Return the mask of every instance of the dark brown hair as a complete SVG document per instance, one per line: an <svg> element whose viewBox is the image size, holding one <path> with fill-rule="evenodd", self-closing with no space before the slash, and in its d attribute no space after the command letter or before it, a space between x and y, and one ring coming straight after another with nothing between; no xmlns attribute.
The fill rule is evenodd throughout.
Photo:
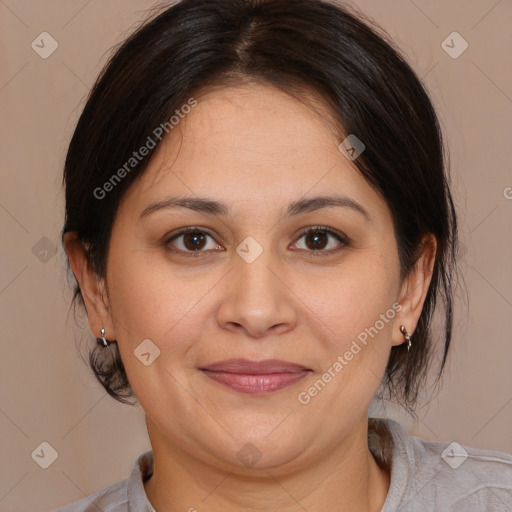
<svg viewBox="0 0 512 512"><path fill-rule="evenodd" d="M366 146L365 152L353 162L367 181L385 199L393 216L402 276L406 276L417 260L421 247L422 234L432 233L437 239L437 250L431 283L413 338L413 347L408 354L406 344L392 347L382 385L411 415L434 354L434 343L440 341L442 360L437 376L441 377L450 344L453 319L453 287L456 265L457 221L448 181L442 135L433 106L422 83L380 27L345 7L321 0L184 0L168 7L135 31L116 51L103 70L91 91L70 143L65 163L66 217L62 233L75 232L86 248L91 266L100 277L105 276L110 234L120 200L132 182L145 171L151 157L151 152L109 189L108 198L102 201L97 192L153 134L156 127L163 125L196 91L216 85L232 84L249 79L272 85L297 96L302 89L320 94L339 125L340 134L355 134ZM114 358L95 342L88 359L95 375L110 395L124 403L133 395L116 343L111 346ZM439 333L433 334L432 315L442 307L443 326ZM85 305L77 283L73 303L78 299Z"/></svg>

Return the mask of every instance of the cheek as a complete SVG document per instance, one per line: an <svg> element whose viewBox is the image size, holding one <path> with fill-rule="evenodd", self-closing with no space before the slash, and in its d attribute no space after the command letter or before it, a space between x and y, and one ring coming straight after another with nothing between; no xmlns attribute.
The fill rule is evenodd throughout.
<svg viewBox="0 0 512 512"><path fill-rule="evenodd" d="M176 397L181 396L175 379L186 366L193 366L193 361L187 361L187 353L200 337L204 322L201 298L206 295L213 283L204 278L186 280L178 278L170 265L158 263L158 259L140 251L134 251L120 258L120 253L113 253L110 261L109 284L112 312L118 345L123 363L131 385L142 406L151 408L158 400L155 394L162 389L175 390L170 394ZM144 363L142 353L150 353L148 365Z"/></svg>
<svg viewBox="0 0 512 512"><path fill-rule="evenodd" d="M391 321L395 314L394 302L396 298L397 278L397 272L394 266L387 261L380 258L369 258L365 261L360 261L358 265L348 265L337 273L333 273L328 286L318 287L315 302L312 306L315 312L329 328L329 332L334 345L344 345L369 329L380 319L382 315L386 316L384 326L380 320L377 325L378 330L383 334L389 332L391 328Z"/></svg>
<svg viewBox="0 0 512 512"><path fill-rule="evenodd" d="M213 285L206 277L184 279L177 276L176 271L167 263L161 263L159 258L151 257L139 251L132 254L132 257L123 258L122 262L113 257L110 275L111 303L114 320L120 330L119 337L124 338L121 342L132 346L147 338L154 340L157 345L162 345L166 340L173 339L173 350L179 350L181 340L187 340L186 330L190 329L190 319L201 307L199 301Z"/></svg>
<svg viewBox="0 0 512 512"><path fill-rule="evenodd" d="M395 316L400 307L396 302L395 294L397 270L386 258L373 257L363 264L361 260L358 265L351 265L336 275L322 297L318 295L318 302L311 306L315 316L322 320L317 322L318 329L323 327L324 336L317 333L317 345L323 339L322 361L320 374L315 382L311 383L311 387L302 389L303 394L299 398L300 403L311 403L319 412L327 408L336 414L343 414L347 410L356 411L358 407L365 408L375 394L385 370L389 356L391 335Z"/></svg>

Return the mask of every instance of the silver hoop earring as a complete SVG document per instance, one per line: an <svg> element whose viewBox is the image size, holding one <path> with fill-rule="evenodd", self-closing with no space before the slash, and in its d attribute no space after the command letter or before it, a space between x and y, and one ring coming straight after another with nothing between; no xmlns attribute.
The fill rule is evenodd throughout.
<svg viewBox="0 0 512 512"><path fill-rule="evenodd" d="M410 349L412 344L411 343L411 337L409 333L407 331L404 325L401 325L400 328L401 333L403 334L406 342L408 343L407 347L408 353Z"/></svg>
<svg viewBox="0 0 512 512"><path fill-rule="evenodd" d="M97 338L97 342L104 347L109 347L109 343L110 343L105 337L105 330L103 327L101 330L101 338Z"/></svg>

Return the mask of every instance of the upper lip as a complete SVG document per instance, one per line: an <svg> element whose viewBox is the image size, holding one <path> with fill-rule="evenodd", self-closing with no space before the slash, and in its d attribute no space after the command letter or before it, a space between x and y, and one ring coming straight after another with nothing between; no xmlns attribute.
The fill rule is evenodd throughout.
<svg viewBox="0 0 512 512"><path fill-rule="evenodd" d="M240 358L215 362L199 369L204 370L230 373L253 374L288 373L292 373L304 371L310 369L298 364L276 359L271 359L256 361Z"/></svg>

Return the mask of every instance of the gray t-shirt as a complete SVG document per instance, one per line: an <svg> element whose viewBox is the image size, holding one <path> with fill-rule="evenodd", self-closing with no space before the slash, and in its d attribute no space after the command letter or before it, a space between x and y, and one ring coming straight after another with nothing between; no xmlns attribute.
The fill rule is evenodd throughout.
<svg viewBox="0 0 512 512"><path fill-rule="evenodd" d="M394 420L381 418L369 418L369 448L380 464L391 466L390 488L381 512L512 512L512 455L499 451L478 449L452 442L429 442L410 436L402 426ZM156 512L147 498L143 484L153 473L153 452L149 451L140 455L136 460L129 478L104 488L89 496L60 509L54 512L152 512Z"/></svg>

